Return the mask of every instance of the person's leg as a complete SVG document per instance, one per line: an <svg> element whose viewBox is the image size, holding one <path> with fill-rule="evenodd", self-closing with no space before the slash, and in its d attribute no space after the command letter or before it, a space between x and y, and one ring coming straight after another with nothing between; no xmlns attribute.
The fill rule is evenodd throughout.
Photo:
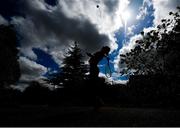
<svg viewBox="0 0 180 128"><path fill-rule="evenodd" d="M97 79L99 74L99 68L97 66L91 65L90 66L90 77L94 79Z"/></svg>
<svg viewBox="0 0 180 128"><path fill-rule="evenodd" d="M90 68L90 73L91 85L93 89L93 97L92 95L94 110L97 111L98 111L99 108L104 105L104 103L102 99L102 97L101 99L99 92L100 94L100 87L102 87L98 84L101 84L99 77L98 78L99 72L99 68L97 66L91 65Z"/></svg>

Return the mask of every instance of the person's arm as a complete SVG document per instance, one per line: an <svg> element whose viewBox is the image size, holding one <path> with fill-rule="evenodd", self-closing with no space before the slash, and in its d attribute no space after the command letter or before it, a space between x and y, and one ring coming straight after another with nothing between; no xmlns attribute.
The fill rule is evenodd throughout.
<svg viewBox="0 0 180 128"><path fill-rule="evenodd" d="M108 62L108 66L109 64L109 60L110 60L109 56L105 54L104 56L107 60Z"/></svg>
<svg viewBox="0 0 180 128"><path fill-rule="evenodd" d="M107 56L106 58L108 62L108 66L109 64L109 60L111 59Z"/></svg>
<svg viewBox="0 0 180 128"><path fill-rule="evenodd" d="M108 55L106 54L104 54L104 58L105 56L108 61L110 60L110 59Z"/></svg>

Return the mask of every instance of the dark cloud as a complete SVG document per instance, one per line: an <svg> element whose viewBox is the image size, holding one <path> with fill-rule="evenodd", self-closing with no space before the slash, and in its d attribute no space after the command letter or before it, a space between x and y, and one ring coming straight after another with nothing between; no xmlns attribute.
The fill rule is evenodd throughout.
<svg viewBox="0 0 180 128"><path fill-rule="evenodd" d="M103 0L103 1L107 8L109 13L110 13L114 12L117 8L119 4L119 0Z"/></svg>
<svg viewBox="0 0 180 128"><path fill-rule="evenodd" d="M30 1L24 1L23 5L24 9L24 14L31 20L34 25L38 35L36 35L36 37L43 40L46 38L51 38L53 37L59 40L59 45L68 45L67 42L74 41L78 41L84 49L88 49L89 51L93 51L98 49L104 45L108 45L110 41L107 35L101 34L99 32L95 25L91 23L91 21L84 18L83 17L79 18L70 18L65 15L60 9L56 9L52 11L48 11L48 7L47 9L43 9L37 8L34 4L34 2L29 0ZM27 32L24 32L24 36L26 36L25 33ZM32 33L30 34L34 34L36 33Z"/></svg>
<svg viewBox="0 0 180 128"><path fill-rule="evenodd" d="M172 1L173 8L174 7L180 6L180 0L176 0Z"/></svg>

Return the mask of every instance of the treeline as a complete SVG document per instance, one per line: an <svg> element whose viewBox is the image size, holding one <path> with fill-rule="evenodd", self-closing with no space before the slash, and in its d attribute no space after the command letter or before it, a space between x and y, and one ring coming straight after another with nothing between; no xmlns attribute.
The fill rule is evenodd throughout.
<svg viewBox="0 0 180 128"><path fill-rule="evenodd" d="M50 88L45 87L37 82L32 82L28 88L23 92L16 90L11 89L7 89L1 93L1 107L4 106L20 107L22 105L37 105L60 106L94 106L94 94L97 90L99 95L103 100L105 106L109 106L132 107L147 107L172 108L179 109L180 94L179 93L180 89L179 85L175 84L166 84L171 82L171 80L164 81L164 78L161 76L136 76L130 79L131 83L130 81L127 85L110 85L106 84L102 81L94 86L91 86L90 84L83 87L75 88L60 88L53 90L48 89Z"/></svg>

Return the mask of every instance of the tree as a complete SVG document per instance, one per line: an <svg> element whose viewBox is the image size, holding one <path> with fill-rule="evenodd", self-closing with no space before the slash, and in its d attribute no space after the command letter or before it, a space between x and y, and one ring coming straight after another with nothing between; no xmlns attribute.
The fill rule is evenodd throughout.
<svg viewBox="0 0 180 128"><path fill-rule="evenodd" d="M141 74L145 75L150 74L170 74L177 75L178 72L179 74L180 68L178 65L180 65L180 13L180 7L177 7L178 12L172 12L168 13L173 17L170 19L162 19L161 24L157 26L157 29L151 30L151 31L147 33L141 32L142 38L141 40L137 40L135 48L133 49L128 53L120 55L121 59L120 63L126 65L126 66L125 70L121 73L127 73L128 71L133 72L135 73L133 74Z"/></svg>
<svg viewBox="0 0 180 128"><path fill-rule="evenodd" d="M67 87L67 86L72 87L80 84L86 79L87 67L83 61L83 56L80 48L79 47L77 42L74 42L74 43L68 50L63 61L61 69L58 74L54 75L55 76L51 81L52 83L57 84L62 84Z"/></svg>
<svg viewBox="0 0 180 128"><path fill-rule="evenodd" d="M17 57L18 52L17 45L17 40L16 33L12 25L7 26L3 25L0 25L0 61L1 59L0 66L0 83L1 87L5 85L8 85L13 84L18 81L18 80L20 76L20 69L18 61L18 55Z"/></svg>

